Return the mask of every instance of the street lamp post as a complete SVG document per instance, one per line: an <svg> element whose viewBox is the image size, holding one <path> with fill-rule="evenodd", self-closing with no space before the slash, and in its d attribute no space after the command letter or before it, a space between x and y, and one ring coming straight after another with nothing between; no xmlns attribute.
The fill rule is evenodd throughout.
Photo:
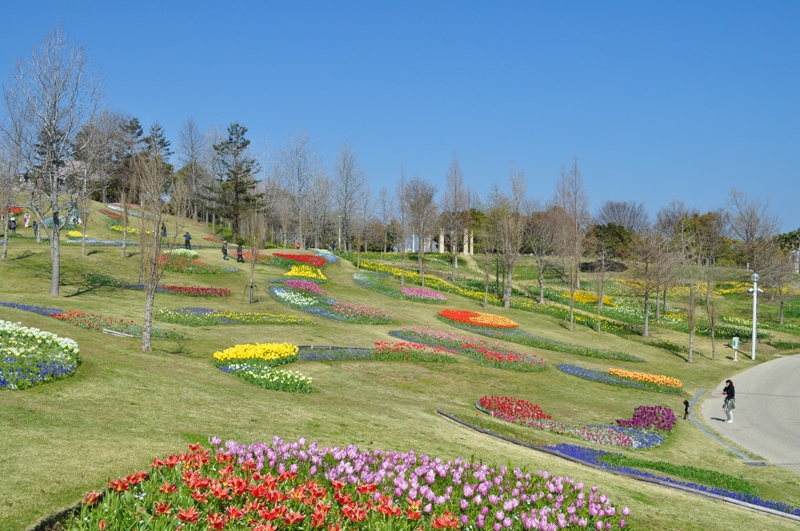
<svg viewBox="0 0 800 531"><path fill-rule="evenodd" d="M756 273L751 274L751 279L753 282L753 288L749 290L753 293L753 303L752 326L752 342L751 359L756 360L757 325L757 295L760 290L758 287L758 281L761 277Z"/></svg>

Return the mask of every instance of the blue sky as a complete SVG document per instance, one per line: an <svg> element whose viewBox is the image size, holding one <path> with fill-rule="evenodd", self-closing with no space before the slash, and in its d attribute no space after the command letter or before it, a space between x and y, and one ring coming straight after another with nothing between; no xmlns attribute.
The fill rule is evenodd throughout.
<svg viewBox="0 0 800 531"><path fill-rule="evenodd" d="M103 74L108 106L136 116L146 125L158 120L175 146L179 129L190 116L203 128L238 121L247 127L254 149L280 148L294 131L307 131L326 164L331 165L341 144L349 139L375 190L383 186L393 190L400 171L433 181L441 190L454 152L458 153L466 182L485 195L493 183L506 185L510 165L525 171L530 196L550 199L561 168L577 156L593 211L607 200L642 201L652 213L676 198L701 211L723 207L731 187L769 200L785 231L800 227L800 211L795 206L800 180L800 2L687 2L499 2L439 1L366 2L40 1L4 2L0 10L0 80L7 81L17 59L30 57L31 48L61 21L72 38L85 46L94 64Z"/></svg>

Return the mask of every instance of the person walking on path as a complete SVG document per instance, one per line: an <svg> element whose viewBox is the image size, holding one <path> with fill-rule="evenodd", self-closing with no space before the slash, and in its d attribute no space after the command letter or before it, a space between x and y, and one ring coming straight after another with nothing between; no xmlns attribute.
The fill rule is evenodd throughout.
<svg viewBox="0 0 800 531"><path fill-rule="evenodd" d="M228 245L227 241L223 241L222 250L223 260L227 261L228 259Z"/></svg>
<svg viewBox="0 0 800 531"><path fill-rule="evenodd" d="M727 423L733 423L732 412L735 407L735 390L733 382L730 379L725 381L726 385L722 394L725 395L723 409L726 413Z"/></svg>
<svg viewBox="0 0 800 531"><path fill-rule="evenodd" d="M243 251L243 247L241 243L239 243L237 247L237 263L244 263Z"/></svg>
<svg viewBox="0 0 800 531"><path fill-rule="evenodd" d="M185 249L190 250L191 250L191 236L188 231L187 231L184 236L185 242Z"/></svg>
<svg viewBox="0 0 800 531"><path fill-rule="evenodd" d="M26 229L28 229L30 224L31 217L29 212L25 212L24 217L23 215L24 227Z"/></svg>
<svg viewBox="0 0 800 531"><path fill-rule="evenodd" d="M166 237L167 239L167 231L166 227L164 223L162 223L161 228L161 237L165 239Z"/></svg>

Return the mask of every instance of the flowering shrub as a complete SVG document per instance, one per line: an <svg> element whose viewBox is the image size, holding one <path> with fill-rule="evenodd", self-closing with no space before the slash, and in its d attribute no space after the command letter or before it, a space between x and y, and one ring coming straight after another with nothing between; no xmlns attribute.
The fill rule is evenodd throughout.
<svg viewBox="0 0 800 531"><path fill-rule="evenodd" d="M634 410L633 416L629 419L620 419L616 420L617 425L625 427L649 430L655 430L667 432L672 431L676 420L675 414L671 408L663 406L657 405L655 406L637 406Z"/></svg>
<svg viewBox="0 0 800 531"><path fill-rule="evenodd" d="M254 344L244 344L231 347L222 351L218 351L213 354L216 365L223 365L233 361L250 360L255 359L264 362L271 366L281 365L295 361L298 350L298 346L288 343L258 343Z"/></svg>
<svg viewBox="0 0 800 531"><path fill-rule="evenodd" d="M504 350L499 342L491 342L478 338L451 333L447 333L424 327L404 327L399 331L392 331L388 333L392 336L409 341L452 349L462 354L478 359L482 365L503 369L525 371L536 371L546 369L546 360L535 355Z"/></svg>
<svg viewBox="0 0 800 531"><path fill-rule="evenodd" d="M322 295L308 291L302 291L286 286L271 286L268 291L276 300L288 306L324 317L345 322L365 324L384 324L392 322L392 317L383 310L336 301Z"/></svg>
<svg viewBox="0 0 800 531"><path fill-rule="evenodd" d="M245 362L227 363L219 366L220 370L234 375L250 383L262 388L287 392L298 392L311 393L312 378L303 375L295 371L276 368L263 363Z"/></svg>
<svg viewBox="0 0 800 531"><path fill-rule="evenodd" d="M447 309L439 311L437 315L447 322L450 321L467 324L472 326L481 327L509 329L510 328L517 328L519 325L515 322L507 318L497 315L480 312L476 312L465 310L454 310Z"/></svg>
<svg viewBox="0 0 800 531"><path fill-rule="evenodd" d="M311 319L282 314L275 314L263 312L238 312L226 310L216 310L208 308L187 308L174 310L160 310L155 318L160 321L191 326L204 326L226 324L314 324Z"/></svg>
<svg viewBox="0 0 800 531"><path fill-rule="evenodd" d="M681 393L682 389L671 386L661 386L645 381L634 380L626 378L622 378L606 372L589 369L567 364L561 364L556 367L563 372L585 379L617 386L671 393Z"/></svg>
<svg viewBox="0 0 800 531"><path fill-rule="evenodd" d="M315 283L310 281L304 280L287 280L283 283L288 287L301 291L306 291L317 294L322 295L328 294Z"/></svg>
<svg viewBox="0 0 800 531"><path fill-rule="evenodd" d="M85 329L97 331L110 330L127 334L136 337L141 337L143 332L143 327L132 321L123 320L94 314L89 314L76 310L69 310L62 313L52 315L54 318ZM156 339L174 339L183 338L182 334L174 330L168 330L156 328L151 328L151 338Z"/></svg>
<svg viewBox="0 0 800 531"><path fill-rule="evenodd" d="M24 327L17 323L0 320L0 389L25 389L46 382L65 378L74 374L80 362L78 345L74 340L60 337L54 334L34 328Z"/></svg>
<svg viewBox="0 0 800 531"><path fill-rule="evenodd" d="M526 401L507 397L492 397L484 396L475 404L478 409L502 420L598 444L622 448L635 449L649 448L660 445L666 439L666 433L657 433L647 430L616 426L594 425L584 425L553 420L551 416L544 413L539 406Z"/></svg>
<svg viewBox="0 0 800 531"><path fill-rule="evenodd" d="M181 273L196 274L218 274L223 272L222 268L210 265L208 263L194 259L190 259L180 256L175 256L163 255L158 259L158 264L164 266L166 271Z"/></svg>
<svg viewBox="0 0 800 531"><path fill-rule="evenodd" d="M408 342L386 342L380 341L374 343L374 347L373 354L375 359L386 361L408 361L431 362L455 362L454 351L440 346L431 346Z"/></svg>
<svg viewBox="0 0 800 531"><path fill-rule="evenodd" d="M501 339L505 341L554 351L604 359L613 359L623 361L644 362L644 358L622 352L581 346L540 337L525 331L517 329L496 329L473 326L464 323L448 322L452 325L464 330L497 339Z"/></svg>
<svg viewBox="0 0 800 531"><path fill-rule="evenodd" d="M321 256L301 254L294 254L274 253L273 256L287 260L308 264L317 268L322 268L327 262L327 260Z"/></svg>
<svg viewBox="0 0 800 531"><path fill-rule="evenodd" d="M289 271L283 275L285 276L292 277L306 278L323 281L327 280L327 277L317 268L306 265L293 265Z"/></svg>
<svg viewBox="0 0 800 531"><path fill-rule="evenodd" d="M655 375L646 373L629 371L620 369L610 368L608 370L610 374L623 378L651 384L657 387L670 387L678 389L682 389L682 382L678 379L661 375Z"/></svg>
<svg viewBox="0 0 800 531"><path fill-rule="evenodd" d="M474 529L554 529L625 529L630 509L618 507L595 486L590 489L570 478L554 476L545 471L530 474L524 470L490 466L467 459L443 460L412 451L407 453L360 449L353 445L345 447L325 447L303 440L289 444L276 437L271 444L261 443L248 445L212 438L213 451L191 444L189 451L153 461L151 469L110 481L105 493L88 493L80 510L65 526L70 531L134 528L139 521L153 529L250 529L257 531L284 529L432 529L451 528Z"/></svg>

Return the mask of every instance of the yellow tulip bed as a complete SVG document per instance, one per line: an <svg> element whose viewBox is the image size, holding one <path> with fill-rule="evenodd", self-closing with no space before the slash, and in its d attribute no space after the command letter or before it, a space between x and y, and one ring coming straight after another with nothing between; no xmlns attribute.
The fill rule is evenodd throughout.
<svg viewBox="0 0 800 531"><path fill-rule="evenodd" d="M309 265L301 264L303 265L293 265L291 269L283 275L289 277L305 278L323 281L327 280L327 278L320 269Z"/></svg>
<svg viewBox="0 0 800 531"><path fill-rule="evenodd" d="M613 375L623 378L636 381L653 384L659 387L670 387L678 389L682 389L682 382L678 379L671 377L660 375L655 375L647 373L630 371L620 369L610 368L609 367L608 372Z"/></svg>
<svg viewBox="0 0 800 531"><path fill-rule="evenodd" d="M234 361L253 360L261 360L276 365L290 362L295 360L297 356L298 350L298 346L288 343L258 343L254 344L249 344L237 345L224 350L215 352L213 355L216 363L226 363Z"/></svg>

